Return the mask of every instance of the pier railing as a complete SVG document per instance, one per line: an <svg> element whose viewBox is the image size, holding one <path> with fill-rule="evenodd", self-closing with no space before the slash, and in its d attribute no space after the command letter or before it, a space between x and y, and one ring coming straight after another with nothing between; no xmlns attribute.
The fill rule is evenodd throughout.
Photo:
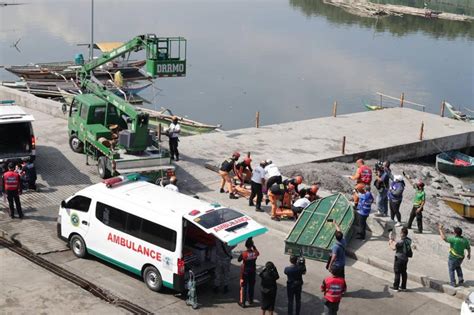
<svg viewBox="0 0 474 315"><path fill-rule="evenodd" d="M380 107L403 107L407 104L414 106L417 109L421 109L424 113L425 111L426 105L424 105L406 100L403 92L399 98L384 94L380 92L376 92L380 99L379 104ZM394 102L392 101L397 101L398 104L394 104ZM383 99L385 98L389 100L389 101ZM389 106L386 106L388 102Z"/></svg>

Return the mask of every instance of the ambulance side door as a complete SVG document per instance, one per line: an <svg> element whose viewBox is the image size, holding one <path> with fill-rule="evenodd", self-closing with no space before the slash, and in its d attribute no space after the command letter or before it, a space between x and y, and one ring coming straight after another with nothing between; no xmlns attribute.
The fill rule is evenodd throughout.
<svg viewBox="0 0 474 315"><path fill-rule="evenodd" d="M64 208L65 210L63 213L67 214L62 217L62 225L64 228L65 235L68 236L72 233L77 233L82 236L83 239L86 239L86 235L89 230L90 218L90 211L89 211L92 200L88 197L80 195L76 195L69 199L66 203Z"/></svg>

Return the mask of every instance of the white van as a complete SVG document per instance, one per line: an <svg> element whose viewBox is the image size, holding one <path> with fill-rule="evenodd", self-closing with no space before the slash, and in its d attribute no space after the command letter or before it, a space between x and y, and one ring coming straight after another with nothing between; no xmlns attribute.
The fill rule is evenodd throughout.
<svg viewBox="0 0 474 315"><path fill-rule="evenodd" d="M215 250L216 238L232 246L263 233L268 230L249 217L235 210L216 206L138 179L139 175L133 174L112 178L83 189L61 203L57 224L57 232L59 237L68 242L74 254L82 259L88 253L143 277L145 283L152 291L159 291L163 286L183 292L185 281L189 275L188 270L192 270L198 285L212 278L215 265Z"/></svg>

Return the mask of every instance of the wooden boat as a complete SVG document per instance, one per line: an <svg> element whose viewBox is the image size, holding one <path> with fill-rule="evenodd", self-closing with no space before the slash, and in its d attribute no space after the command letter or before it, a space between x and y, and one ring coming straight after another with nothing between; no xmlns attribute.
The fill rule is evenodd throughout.
<svg viewBox="0 0 474 315"><path fill-rule="evenodd" d="M188 135L193 135L212 132L221 127L221 125L210 125L198 122L181 116L177 116L181 127L181 134L185 136ZM158 128L159 124L161 123L162 130L166 129L172 121L173 113L168 109L161 108L163 110L158 111L140 107L140 109L150 115L149 121L150 127Z"/></svg>
<svg viewBox="0 0 474 315"><path fill-rule="evenodd" d="M364 107L365 106L367 110L372 111L378 110L382 110L388 107L384 107L379 105L371 105L368 103L364 103Z"/></svg>
<svg viewBox="0 0 474 315"><path fill-rule="evenodd" d="M450 207L457 213L465 218L474 219L474 202L470 201L473 199L467 198L442 197L441 199Z"/></svg>
<svg viewBox="0 0 474 315"><path fill-rule="evenodd" d="M445 107L449 113L451 118L462 121L468 122L472 124L474 124L474 116L471 116L462 112L458 110L451 104L447 102L445 102Z"/></svg>
<svg viewBox="0 0 474 315"><path fill-rule="evenodd" d="M458 151L450 151L441 153L436 156L436 166L437 170L441 172L458 176L467 176L474 175L474 157L464 154Z"/></svg>

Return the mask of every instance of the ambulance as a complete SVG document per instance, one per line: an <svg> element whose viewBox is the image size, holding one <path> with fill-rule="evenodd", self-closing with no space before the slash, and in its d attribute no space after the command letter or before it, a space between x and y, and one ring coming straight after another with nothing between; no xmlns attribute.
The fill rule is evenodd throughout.
<svg viewBox="0 0 474 315"><path fill-rule="evenodd" d="M61 202L57 223L57 233L60 238L67 242L75 256L83 258L90 254L142 277L147 287L154 291L159 291L163 286L181 292L185 290L185 284L191 270L198 285L211 279L216 265L215 248L217 239L233 246L248 239L265 233L267 229L249 217L235 210L206 202L141 180L137 173L108 179L103 182L87 187Z"/></svg>

